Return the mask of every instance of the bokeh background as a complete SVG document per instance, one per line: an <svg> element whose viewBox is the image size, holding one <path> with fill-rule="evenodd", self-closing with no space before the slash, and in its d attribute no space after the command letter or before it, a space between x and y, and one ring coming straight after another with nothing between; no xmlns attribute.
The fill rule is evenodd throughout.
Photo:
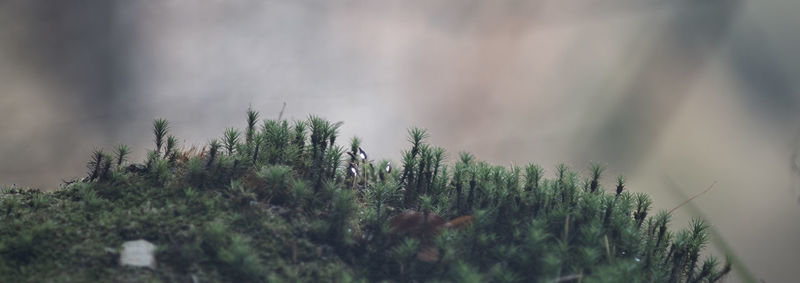
<svg viewBox="0 0 800 283"><path fill-rule="evenodd" d="M221 134L225 127L243 127L248 106L261 111L265 118L277 118L285 102L284 118L305 119L310 113L344 123L342 141L358 134L371 156L396 160L406 146L406 129L411 126L428 128L431 142L449 149L452 161L461 150L500 165L536 163L551 171L560 162L586 173L590 161L607 164L606 187L611 187L616 175L626 175L629 190L651 193L658 209L670 209L715 182L714 189L675 212L673 227L685 226L691 217L704 217L714 225L717 237L710 253L720 255L726 243L744 265L728 282L740 282L752 278L769 282L795 282L800 261L799 151L800 93L797 86L800 73L798 0L714 0L708 1L606 0L602 1L514 0L271 1L265 0L219 1L126 1L122 0L66 1L1 0L0 13L0 184L55 189L61 181L85 174L85 163L94 147L109 149L122 142L133 147L139 159L151 146L150 128L153 118L165 117L186 146L200 145Z"/></svg>

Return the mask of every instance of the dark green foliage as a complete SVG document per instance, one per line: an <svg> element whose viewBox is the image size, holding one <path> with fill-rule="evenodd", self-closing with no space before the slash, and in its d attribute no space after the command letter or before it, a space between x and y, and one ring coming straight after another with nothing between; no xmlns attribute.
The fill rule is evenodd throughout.
<svg viewBox="0 0 800 283"><path fill-rule="evenodd" d="M307 169L306 174L313 183L316 193L320 190L325 180L330 177L327 173L338 168L332 168L327 152L331 147L333 149L338 129L342 124L342 122L332 123L316 116L311 115L308 120L308 124L311 132L310 137L311 147L310 152L305 153L311 158L305 164Z"/></svg>
<svg viewBox="0 0 800 283"><path fill-rule="evenodd" d="M427 131L416 128L409 129L410 148L403 153L402 167L391 171L389 161L373 161L359 155L370 147L354 137L348 149L335 144L340 125L312 115L305 121L267 120L257 129L258 112L249 109L243 142L238 129L227 128L220 142L213 139L204 150L181 150L174 136L167 136L167 120L154 121L155 147L142 164L131 164L127 170L110 170L113 162L119 169L130 150L120 145L113 158L99 149L91 154L88 177L50 193L6 188L0 195L0 282L84 282L88 281L241 282L326 282L375 281L424 282L714 282L731 270L711 256L702 260L702 250L708 241L708 224L694 219L686 230L669 231L670 214L664 211L649 215L653 202L647 195L624 190L624 181L620 176L614 192L606 193L600 183L603 167L594 164L587 179L562 164L555 168L552 179L545 178L543 169L536 165L506 168L479 161L466 152L448 164L446 150L426 144ZM158 245L158 268L150 272L117 266L121 242L143 238ZM393 218L407 209L453 221L434 233L401 234L391 225Z"/></svg>
<svg viewBox="0 0 800 283"><path fill-rule="evenodd" d="M643 193L635 193L636 203L636 209L633 214L634 218L636 222L636 227L639 228L641 227L643 222L646 218L649 209L652 204L652 201L649 196Z"/></svg>
<svg viewBox="0 0 800 283"><path fill-rule="evenodd" d="M256 124L260 115L260 113L250 108L249 108L247 112L247 119L246 140L247 144L251 144L253 142L256 131Z"/></svg>
<svg viewBox="0 0 800 283"><path fill-rule="evenodd" d="M117 159L116 164L117 168L121 168L122 165L127 159L128 154L130 154L130 150L127 145L121 144L117 147L116 153L115 151L116 161Z"/></svg>
<svg viewBox="0 0 800 283"><path fill-rule="evenodd" d="M238 146L240 134L239 131L233 128L229 128L225 130L225 131L223 139L224 146L226 149L228 153L228 155L233 155L233 153L237 146Z"/></svg>
<svg viewBox="0 0 800 283"><path fill-rule="evenodd" d="M260 155L264 161L271 164L285 164L289 157L291 151L290 147L291 131L287 121L278 121L268 120L263 123L262 134L264 145L264 147L259 150L264 153Z"/></svg>
<svg viewBox="0 0 800 283"><path fill-rule="evenodd" d="M87 166L88 170L89 168L88 179L90 181L99 180L103 181L108 179L111 173L110 170L112 162L112 157L102 150L98 149L92 152L91 158Z"/></svg>
<svg viewBox="0 0 800 283"><path fill-rule="evenodd" d="M164 153L164 157L168 159L172 162L174 162L177 157L177 145L178 141L176 137L170 135L167 139L166 147Z"/></svg>
<svg viewBox="0 0 800 283"><path fill-rule="evenodd" d="M167 119L156 119L153 123L153 128L154 140L156 148L155 151L159 154L164 143L164 139L166 136L169 128Z"/></svg>
<svg viewBox="0 0 800 283"><path fill-rule="evenodd" d="M206 166L210 168L217 158L218 153L219 149L221 146L217 140L212 140L209 144L209 151L208 158Z"/></svg>
<svg viewBox="0 0 800 283"><path fill-rule="evenodd" d="M601 165L596 163L591 165L592 175L592 177L590 185L590 191L593 192L597 191L599 187L599 180L601 176L601 175L605 168Z"/></svg>

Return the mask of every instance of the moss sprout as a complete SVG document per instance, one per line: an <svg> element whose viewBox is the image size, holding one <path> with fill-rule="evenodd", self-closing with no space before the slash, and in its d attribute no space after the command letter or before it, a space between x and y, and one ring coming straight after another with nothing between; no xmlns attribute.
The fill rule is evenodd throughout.
<svg viewBox="0 0 800 283"><path fill-rule="evenodd" d="M159 119L154 120L153 125L153 129L155 148L156 153L161 151L163 145L169 129L169 125L166 119L159 118Z"/></svg>

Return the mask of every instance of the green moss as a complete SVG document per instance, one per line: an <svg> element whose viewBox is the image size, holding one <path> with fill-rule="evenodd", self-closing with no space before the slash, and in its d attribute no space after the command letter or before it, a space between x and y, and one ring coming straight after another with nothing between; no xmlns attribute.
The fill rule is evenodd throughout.
<svg viewBox="0 0 800 283"><path fill-rule="evenodd" d="M608 194L600 183L603 166L592 165L586 178L562 164L555 168L552 179L545 178L545 170L533 164L522 168L493 166L463 152L453 164L447 164L445 150L426 144L427 131L416 128L409 130L410 149L403 154L402 167L391 171L389 162L362 159L357 155L368 146L353 138L350 157L344 156L344 147L335 144L339 126L313 115L306 121L266 120L260 130L255 127L258 113L249 109L246 129L227 129L220 140L212 140L206 152L181 149L164 119L154 121L154 148L142 164L127 164L128 147L120 146L113 157L98 149L90 157L88 177L68 183L52 193L5 187L0 194L0 282L74 282L97 281L144 282L205 281L242 282L352 281L515 282L577 281L596 282L718 281L730 268L720 266L715 258L700 259L708 238L708 225L696 219L683 231L668 231L669 213L649 214L653 202L646 194L628 192L621 177ZM391 218L408 209L438 214L446 220L469 214L475 218L468 224L417 239L392 232ZM154 270L120 267L117 263L122 242L141 238L156 244L158 267ZM429 260L421 261L420 252L426 252Z"/></svg>

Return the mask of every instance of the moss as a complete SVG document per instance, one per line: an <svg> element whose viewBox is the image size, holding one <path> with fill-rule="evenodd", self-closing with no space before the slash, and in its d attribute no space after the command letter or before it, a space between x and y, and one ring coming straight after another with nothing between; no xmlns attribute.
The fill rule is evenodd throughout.
<svg viewBox="0 0 800 283"><path fill-rule="evenodd" d="M220 140L212 140L206 150L182 149L168 132L167 120L154 121L155 148L142 164L127 164L128 147L120 146L113 157L98 149L90 157L88 178L77 179L50 193L5 187L0 194L0 282L84 282L88 281L139 282L265 282L371 281L540 282L553 281L619 282L716 281L730 270L713 258L701 259L702 249L708 241L708 225L696 219L683 231L668 231L669 212L648 213L653 202L646 194L628 192L621 177L608 194L600 182L603 167L592 164L586 178L562 164L555 168L552 180L545 178L545 169L532 164L523 168L494 166L463 152L453 164L447 164L445 150L426 144L427 131L416 128L409 130L411 148L403 153L402 168L393 171L389 162L367 160L364 144L354 137L347 159L343 147L334 143L341 123L332 123L313 115L306 121L267 120L260 129L255 128L258 113L249 109L246 129L227 129ZM409 209L451 220L469 214L470 223L450 229L444 228L419 239L396 233L389 220ZM121 268L117 262L122 241L144 239L158 245L156 270Z"/></svg>

